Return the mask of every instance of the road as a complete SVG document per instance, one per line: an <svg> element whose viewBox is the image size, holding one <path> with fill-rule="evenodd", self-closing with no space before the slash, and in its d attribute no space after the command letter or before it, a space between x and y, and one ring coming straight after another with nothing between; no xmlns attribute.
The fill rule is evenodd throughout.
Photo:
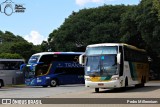
<svg viewBox="0 0 160 107"><path fill-rule="evenodd" d="M145 85L146 86L142 88L128 87L129 88L125 91L119 90L100 89L100 92L95 94L94 89L90 88L86 88L83 84L77 85L61 85L57 87L49 87L45 88L41 87L4 87L0 89L0 98L160 98L160 81L158 82L150 82Z"/></svg>
<svg viewBox="0 0 160 107"><path fill-rule="evenodd" d="M145 98L160 98L160 82L150 82L146 84L145 87L141 88L128 87L128 88L126 91L118 90L100 89L100 93L95 93L93 88L85 88L83 84L75 85L61 85L57 87L49 87L45 88L41 87L4 87L0 89L0 98L38 98L98 98L96 97L101 98L140 98L138 97Z"/></svg>

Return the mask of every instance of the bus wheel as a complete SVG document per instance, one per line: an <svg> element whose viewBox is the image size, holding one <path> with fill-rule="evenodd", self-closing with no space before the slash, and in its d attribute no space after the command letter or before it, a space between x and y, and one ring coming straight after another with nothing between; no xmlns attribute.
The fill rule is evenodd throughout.
<svg viewBox="0 0 160 107"><path fill-rule="evenodd" d="M0 80L0 89L2 86L2 84Z"/></svg>
<svg viewBox="0 0 160 107"><path fill-rule="evenodd" d="M99 92L99 88L95 88L95 92L98 93Z"/></svg>
<svg viewBox="0 0 160 107"><path fill-rule="evenodd" d="M3 82L4 81L0 80L0 89L3 85Z"/></svg>
<svg viewBox="0 0 160 107"><path fill-rule="evenodd" d="M128 78L125 79L125 84L124 85L126 86L122 87L123 92L124 91L126 91L128 84Z"/></svg>
<svg viewBox="0 0 160 107"><path fill-rule="evenodd" d="M56 87L57 85L57 80L56 79L52 79L50 82L50 86L52 87Z"/></svg>
<svg viewBox="0 0 160 107"><path fill-rule="evenodd" d="M142 77L141 83L141 87L144 87L145 82L145 78Z"/></svg>
<svg viewBox="0 0 160 107"><path fill-rule="evenodd" d="M125 83L125 87L129 86L128 85L128 78L126 78Z"/></svg>

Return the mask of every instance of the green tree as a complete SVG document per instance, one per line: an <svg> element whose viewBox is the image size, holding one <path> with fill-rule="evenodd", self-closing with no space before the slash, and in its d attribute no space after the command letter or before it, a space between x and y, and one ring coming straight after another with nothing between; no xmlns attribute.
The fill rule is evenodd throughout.
<svg viewBox="0 0 160 107"><path fill-rule="evenodd" d="M160 22L160 1L158 0L153 0L153 4L154 8L158 11L158 16Z"/></svg>
<svg viewBox="0 0 160 107"><path fill-rule="evenodd" d="M47 41L43 41L41 44L41 50L44 52L50 51L50 48Z"/></svg>
<svg viewBox="0 0 160 107"><path fill-rule="evenodd" d="M12 32L6 31L4 32L0 31L0 37L1 41L0 46L0 53L6 54L5 53L7 54L5 55L12 54L10 55L9 56L13 55L14 56L13 54L18 54L23 57L27 61L30 56L35 53L40 52L42 51L41 46L42 45L34 45L30 43L28 43L25 39L18 35L16 37Z"/></svg>
<svg viewBox="0 0 160 107"><path fill-rule="evenodd" d="M120 42L127 43L131 45L137 46L137 47L141 48L146 49L146 44L141 35L141 33L142 32L138 31L137 27L137 23L135 19L136 19L137 15L137 6L131 6L127 9L129 10L121 16L121 22L120 33L121 31L120 35L122 35L121 40L120 38Z"/></svg>
<svg viewBox="0 0 160 107"><path fill-rule="evenodd" d="M20 42L18 43L13 43L15 44L11 47L10 51L11 49L11 53L15 53L19 54L24 58L25 58L26 61L28 61L28 60L31 56L33 54L39 52L41 50L40 47L39 45L39 47L33 46L34 45L30 43ZM38 49L39 51L37 51Z"/></svg>
<svg viewBox="0 0 160 107"><path fill-rule="evenodd" d="M115 6L109 5L110 6L105 5L97 8L85 9L81 10L78 12L73 12L65 21L57 30L55 30L49 35L48 44L51 48L51 50L56 51L79 51L80 47L86 47L88 44L106 42L117 42L121 39L119 27L120 29L120 21L121 15L127 11L128 6L120 5Z"/></svg>
<svg viewBox="0 0 160 107"><path fill-rule="evenodd" d="M159 73L160 67L160 36L160 26L159 13L159 9L155 5L159 5L157 1L157 4L155 4L156 0L141 0L140 4L138 5L136 13L137 15L135 19L136 20L137 28L146 44L146 48L148 53L151 57L153 61L150 68L155 72L153 73L155 73L159 74L159 78L160 78L160 73Z"/></svg>
<svg viewBox="0 0 160 107"><path fill-rule="evenodd" d="M151 48L153 51L149 53L151 53L155 52L153 53L159 54L160 50L160 22L158 19L158 11L154 8L153 3L153 1L151 0L141 0L141 2L138 6L137 11L137 15L136 20L138 31L140 32L143 39L146 42L148 49L149 52Z"/></svg>
<svg viewBox="0 0 160 107"><path fill-rule="evenodd" d="M2 58L7 59L19 59L24 58L18 54L14 53L16 54L6 53L1 53L0 56L0 58L4 59Z"/></svg>

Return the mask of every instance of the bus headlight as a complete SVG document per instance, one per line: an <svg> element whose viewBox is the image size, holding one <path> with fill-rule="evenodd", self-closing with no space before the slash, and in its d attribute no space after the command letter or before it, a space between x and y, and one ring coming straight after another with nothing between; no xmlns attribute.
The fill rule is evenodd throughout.
<svg viewBox="0 0 160 107"><path fill-rule="evenodd" d="M91 81L91 79L89 78L85 78L86 81Z"/></svg>
<svg viewBox="0 0 160 107"><path fill-rule="evenodd" d="M115 80L119 80L119 77L118 76L114 76L110 79Z"/></svg>

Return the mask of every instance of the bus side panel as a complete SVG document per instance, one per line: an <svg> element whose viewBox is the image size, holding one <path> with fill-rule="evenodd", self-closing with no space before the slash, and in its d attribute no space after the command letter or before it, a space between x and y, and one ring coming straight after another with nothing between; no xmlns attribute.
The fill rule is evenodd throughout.
<svg viewBox="0 0 160 107"><path fill-rule="evenodd" d="M69 75L63 74L65 75L58 75L57 78L59 80L59 84L80 84L84 83L84 80L81 76L77 75Z"/></svg>
<svg viewBox="0 0 160 107"><path fill-rule="evenodd" d="M125 68L124 71L125 75L124 76L128 78L128 84L130 85L137 84L141 83L142 79L142 78L146 80L144 81L148 81L148 79L149 65L147 63L143 63L131 62L125 61L124 68Z"/></svg>
<svg viewBox="0 0 160 107"><path fill-rule="evenodd" d="M142 80L142 79L146 81L148 81L148 76L149 68L149 64L147 63L134 63L135 67L135 70L137 74L137 77L140 84Z"/></svg>
<svg viewBox="0 0 160 107"><path fill-rule="evenodd" d="M11 70L0 70L0 79L2 79L5 85L9 85L13 84L14 80L13 79L13 74Z"/></svg>
<svg viewBox="0 0 160 107"><path fill-rule="evenodd" d="M131 63L130 65L130 62L126 61L124 61L124 69L123 78L124 76L123 81L123 86L125 86L125 80L127 77L128 81L128 85L137 84L138 82L136 78L137 78L137 73L136 75L134 67Z"/></svg>
<svg viewBox="0 0 160 107"><path fill-rule="evenodd" d="M74 65L77 63L73 62L62 62L58 61L60 62L53 62L48 74L50 75L54 75L50 78L55 79L57 79L59 84L78 84L83 83L84 85L84 68L79 65L79 63L76 64L78 65L74 67ZM70 66L67 65L71 64L70 65Z"/></svg>

